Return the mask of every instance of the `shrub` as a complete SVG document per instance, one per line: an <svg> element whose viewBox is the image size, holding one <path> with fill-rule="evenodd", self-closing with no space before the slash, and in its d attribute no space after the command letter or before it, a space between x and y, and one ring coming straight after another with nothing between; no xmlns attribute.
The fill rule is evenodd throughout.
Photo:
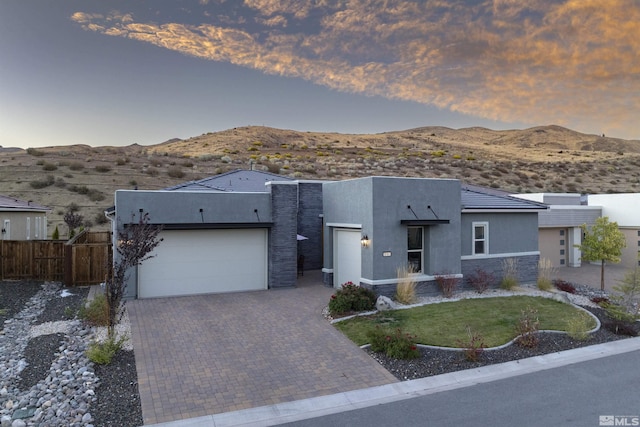
<svg viewBox="0 0 640 427"><path fill-rule="evenodd" d="M60 238L58 226L56 224L56 226L52 234L52 240L59 240Z"/></svg>
<svg viewBox="0 0 640 427"><path fill-rule="evenodd" d="M552 287L552 280L551 278L555 270L551 261L545 258L540 258L538 265L538 274L537 285L539 289L545 291L549 291Z"/></svg>
<svg viewBox="0 0 640 427"><path fill-rule="evenodd" d="M185 175L184 171L179 167L175 166L177 167L170 167L167 172L167 176L174 178L183 178Z"/></svg>
<svg viewBox="0 0 640 427"><path fill-rule="evenodd" d="M525 308L527 309L521 311L521 315L516 327L518 335L517 342L521 346L529 348L535 348L538 344L539 340L537 335L539 327L538 311L530 307Z"/></svg>
<svg viewBox="0 0 640 427"><path fill-rule="evenodd" d="M111 167L110 167L106 165L96 165L95 168L96 171L102 173L106 173L111 171Z"/></svg>
<svg viewBox="0 0 640 427"><path fill-rule="evenodd" d="M82 306L79 312L79 317L83 319L92 326L108 326L109 320L109 311L107 299L104 294L98 294L91 300L87 306Z"/></svg>
<svg viewBox="0 0 640 427"><path fill-rule="evenodd" d="M116 164L119 166L122 166L126 164L127 163L127 159L123 158L119 158L116 160Z"/></svg>
<svg viewBox="0 0 640 427"><path fill-rule="evenodd" d="M576 294L576 290L574 286L569 283L565 281L560 279L557 279L553 281L553 285L559 290L572 294Z"/></svg>
<svg viewBox="0 0 640 427"><path fill-rule="evenodd" d="M38 180L32 181L30 182L30 186L35 189L38 189L45 188L53 184L54 184L55 180L53 176L52 175L48 175L45 180Z"/></svg>
<svg viewBox="0 0 640 427"><path fill-rule="evenodd" d="M367 336L371 346L371 350L375 352L384 353L389 357L399 359L414 359L420 357L420 353L415 343L415 336L402 332L399 328L392 332L378 326L374 329L368 331Z"/></svg>
<svg viewBox="0 0 640 427"><path fill-rule="evenodd" d="M46 162L42 165L42 169L45 171L54 171L58 169L57 165L56 165L52 163Z"/></svg>
<svg viewBox="0 0 640 427"><path fill-rule="evenodd" d="M442 292L445 298L450 298L453 296L458 280L455 276L448 274L435 274L435 280Z"/></svg>
<svg viewBox="0 0 640 427"><path fill-rule="evenodd" d="M144 172L149 175L152 176L157 176L159 173L158 169L157 169L153 167L148 167Z"/></svg>
<svg viewBox="0 0 640 427"><path fill-rule="evenodd" d="M114 337L109 337L105 342L92 342L86 352L88 358L93 362L99 364L109 364L117 352L120 351L127 337L122 337L118 339Z"/></svg>
<svg viewBox="0 0 640 427"><path fill-rule="evenodd" d="M472 330L470 326L466 326L467 336L467 340L458 340L458 345L463 349L463 353L467 361L473 362L477 362L479 359L486 346L484 343L484 337L478 332Z"/></svg>
<svg viewBox="0 0 640 427"><path fill-rule="evenodd" d="M595 296L590 298L590 301L596 304L601 305L604 303L608 303L609 301L610 300L606 297L602 296Z"/></svg>
<svg viewBox="0 0 640 427"><path fill-rule="evenodd" d="M602 322L604 328L609 331L617 335L632 336L637 336L638 332L635 327L635 322L631 322L623 320L610 318Z"/></svg>
<svg viewBox="0 0 640 427"><path fill-rule="evenodd" d="M512 290L513 288L517 287L519 283L518 278L518 260L514 258L507 258L502 261L503 275L501 282L501 288L508 290Z"/></svg>
<svg viewBox="0 0 640 427"><path fill-rule="evenodd" d="M589 337L589 333L590 317L582 311L575 316L573 316L567 320L566 330L568 335L572 338L581 341L587 340Z"/></svg>
<svg viewBox="0 0 640 427"><path fill-rule="evenodd" d="M484 270L478 267L474 273L470 274L467 278L468 284L472 286L478 293L482 293L487 290L489 286L495 282L495 276L491 273Z"/></svg>
<svg viewBox="0 0 640 427"><path fill-rule="evenodd" d="M355 285L351 282L347 282L332 296L329 302L329 312L333 315L340 315L352 312L362 311L366 311L374 309L377 297L375 293L369 289Z"/></svg>
<svg viewBox="0 0 640 427"><path fill-rule="evenodd" d="M402 304L408 305L416 302L416 294L415 289L417 284L412 275L416 271L411 267L404 266L398 268L397 271L398 282L395 299Z"/></svg>
<svg viewBox="0 0 640 427"><path fill-rule="evenodd" d="M38 157L46 155L45 154L45 153L34 148L27 148L26 152L30 155Z"/></svg>
<svg viewBox="0 0 640 427"><path fill-rule="evenodd" d="M81 170L85 167L84 166L82 163L78 162L73 162L68 165L70 170L77 171Z"/></svg>

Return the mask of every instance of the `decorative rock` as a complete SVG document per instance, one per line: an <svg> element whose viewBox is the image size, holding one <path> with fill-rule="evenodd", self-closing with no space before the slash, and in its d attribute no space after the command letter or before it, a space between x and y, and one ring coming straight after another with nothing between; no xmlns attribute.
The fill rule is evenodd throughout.
<svg viewBox="0 0 640 427"><path fill-rule="evenodd" d="M379 296L377 299L376 303L376 307L378 311L387 311L392 310L397 308L397 304L394 302L389 298L385 296Z"/></svg>
<svg viewBox="0 0 640 427"><path fill-rule="evenodd" d="M14 420L11 424L11 427L26 427L26 423L22 420L20 419L16 419L18 420Z"/></svg>

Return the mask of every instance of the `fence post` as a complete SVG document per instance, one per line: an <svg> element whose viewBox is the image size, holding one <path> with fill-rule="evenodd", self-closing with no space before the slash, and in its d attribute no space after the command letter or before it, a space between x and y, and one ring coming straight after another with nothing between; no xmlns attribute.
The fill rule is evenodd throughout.
<svg viewBox="0 0 640 427"><path fill-rule="evenodd" d="M65 244L64 257L65 255L64 266L64 284L68 287L74 286L73 279L73 259L72 252L73 248L71 245Z"/></svg>

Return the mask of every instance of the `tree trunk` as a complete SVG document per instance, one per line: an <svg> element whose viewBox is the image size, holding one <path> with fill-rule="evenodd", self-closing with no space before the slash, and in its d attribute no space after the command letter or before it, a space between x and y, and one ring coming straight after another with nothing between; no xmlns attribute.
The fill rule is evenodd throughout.
<svg viewBox="0 0 640 427"><path fill-rule="evenodd" d="M601 263L601 290L603 291L605 290L604 277L605 260L602 260Z"/></svg>

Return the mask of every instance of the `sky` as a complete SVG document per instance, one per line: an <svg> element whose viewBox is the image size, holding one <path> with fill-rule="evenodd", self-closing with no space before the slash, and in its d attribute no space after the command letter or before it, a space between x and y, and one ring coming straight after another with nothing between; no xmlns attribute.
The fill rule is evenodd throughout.
<svg viewBox="0 0 640 427"><path fill-rule="evenodd" d="M581 132L640 140L640 0L419 0L19 0L0 0L0 146L21 148L78 144L98 146L146 145L254 124L301 131L375 133L427 126L466 127L481 126L493 129L519 129L554 123Z"/></svg>

